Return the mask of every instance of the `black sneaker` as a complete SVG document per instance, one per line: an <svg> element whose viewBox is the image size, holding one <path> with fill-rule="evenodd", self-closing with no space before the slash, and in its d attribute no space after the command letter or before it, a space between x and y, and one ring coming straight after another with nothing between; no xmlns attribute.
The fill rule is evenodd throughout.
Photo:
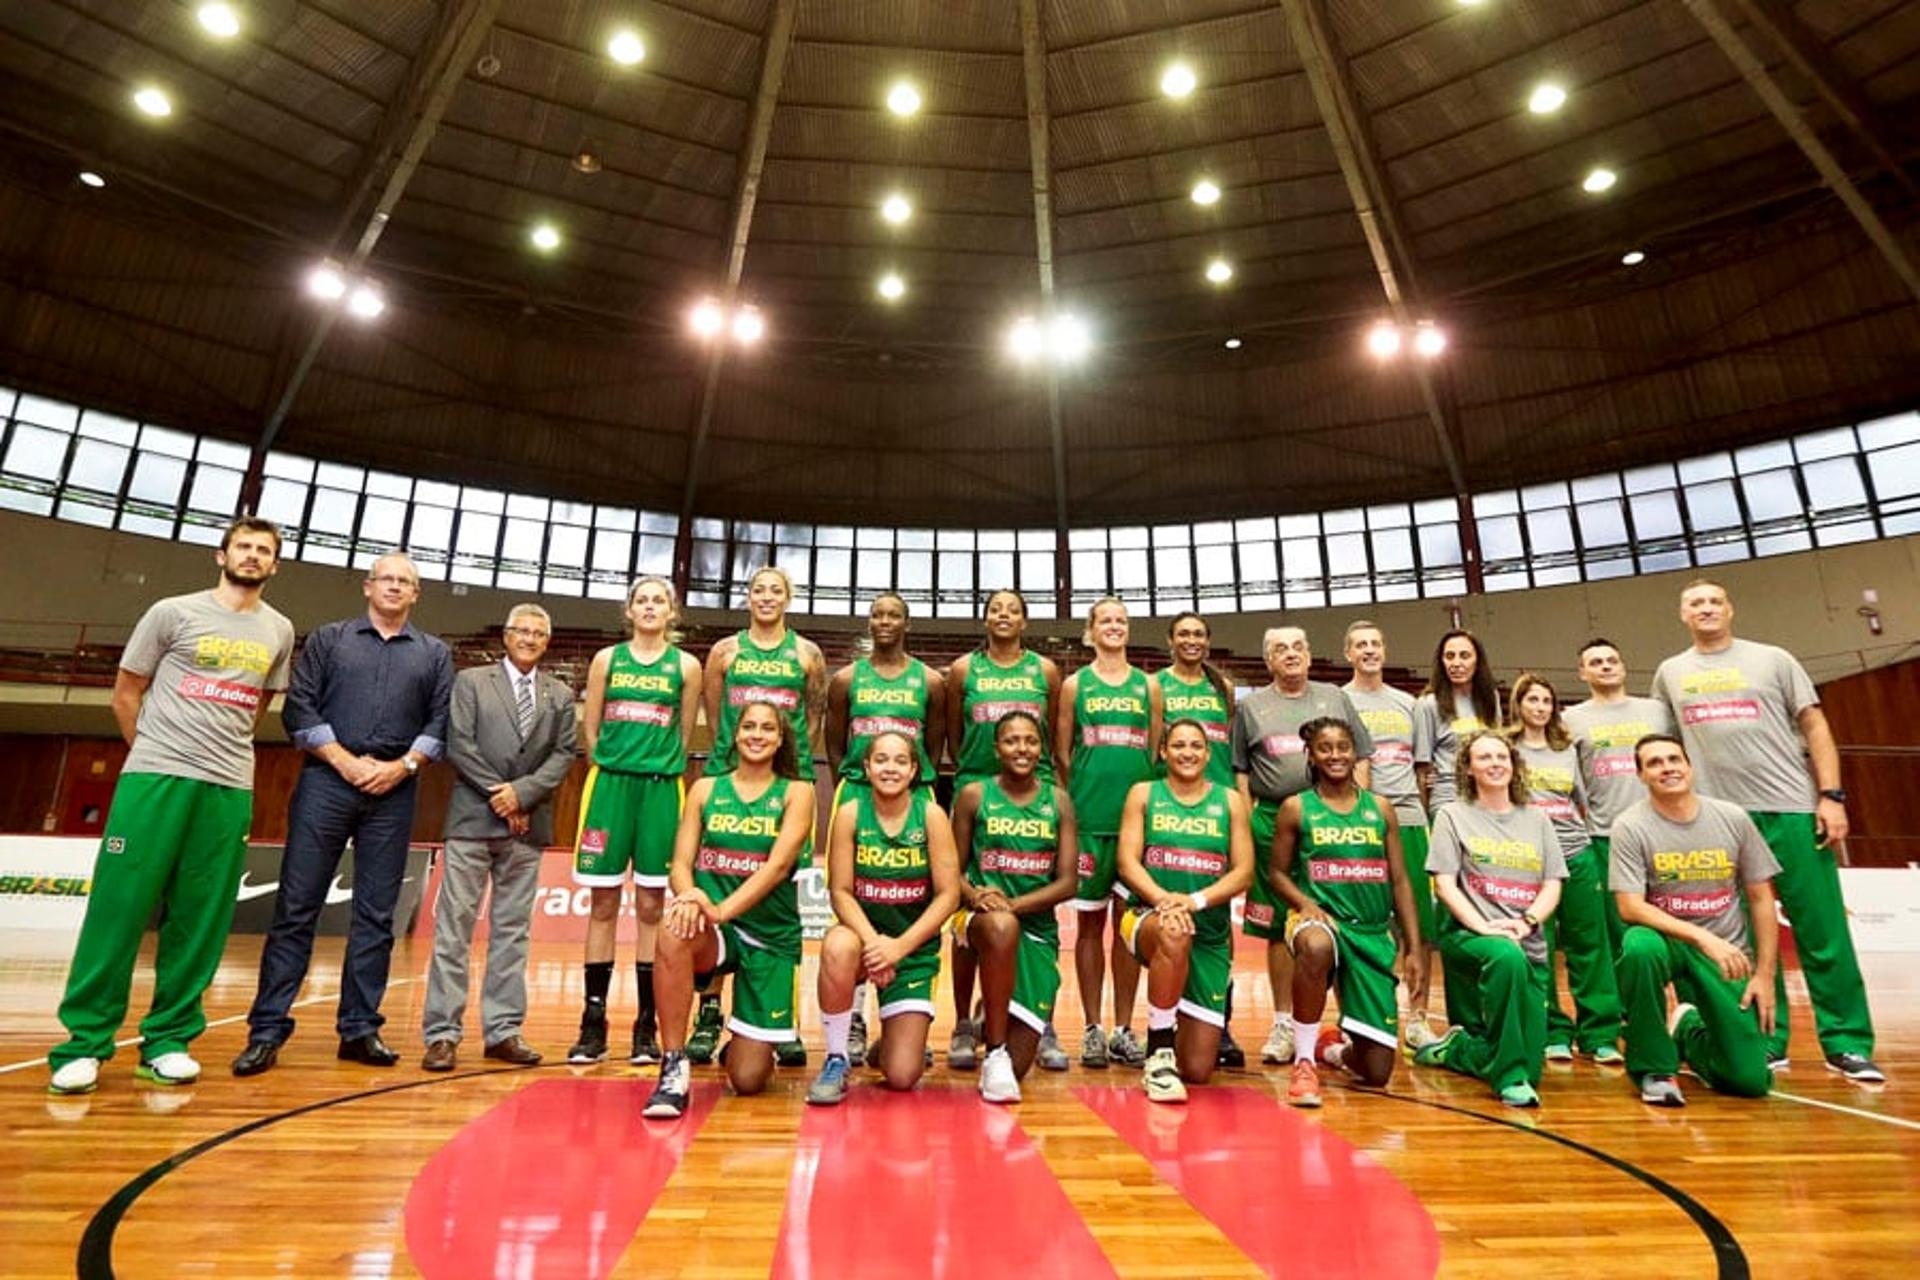
<svg viewBox="0 0 1920 1280"><path fill-rule="evenodd" d="M627 1062L632 1065L647 1065L660 1061L655 1018L651 1013L644 1013L633 1023L630 1055Z"/></svg>
<svg viewBox="0 0 1920 1280"><path fill-rule="evenodd" d="M1223 1028L1217 1054L1217 1065L1222 1068L1233 1069L1243 1069L1246 1065L1245 1051L1232 1036L1230 1030Z"/></svg>
<svg viewBox="0 0 1920 1280"><path fill-rule="evenodd" d="M567 1062L572 1065L588 1065L604 1061L608 1053L606 1008L604 1001L588 998L583 1010L579 1040L567 1051Z"/></svg>
<svg viewBox="0 0 1920 1280"><path fill-rule="evenodd" d="M1863 1083L1884 1083L1888 1077L1872 1060L1863 1055L1852 1053L1829 1054L1826 1059L1828 1069L1836 1072L1853 1081Z"/></svg>
<svg viewBox="0 0 1920 1280"><path fill-rule="evenodd" d="M777 1064L781 1067L804 1067L807 1063L807 1051L803 1043L797 1038L775 1046L775 1056Z"/></svg>
<svg viewBox="0 0 1920 1280"><path fill-rule="evenodd" d="M706 1065L712 1062L718 1047L724 1021L717 996L703 995L699 1001L694 1028L687 1041L686 1052L689 1061L698 1065Z"/></svg>
<svg viewBox="0 0 1920 1280"><path fill-rule="evenodd" d="M663 1119L678 1118L684 1114L688 1105L690 1086L690 1069L685 1053L675 1051L666 1054L661 1064L656 1087L643 1109L643 1117Z"/></svg>

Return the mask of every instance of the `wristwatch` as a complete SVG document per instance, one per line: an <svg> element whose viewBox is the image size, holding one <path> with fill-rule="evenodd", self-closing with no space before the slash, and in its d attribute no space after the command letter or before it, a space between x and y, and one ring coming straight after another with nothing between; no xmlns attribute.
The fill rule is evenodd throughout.
<svg viewBox="0 0 1920 1280"><path fill-rule="evenodd" d="M1821 798L1845 805L1847 799L1847 793L1843 788L1821 789L1819 793Z"/></svg>
<svg viewBox="0 0 1920 1280"><path fill-rule="evenodd" d="M401 760L409 776L417 776L419 769L419 765L416 759L410 753L402 756Z"/></svg>
<svg viewBox="0 0 1920 1280"><path fill-rule="evenodd" d="M1530 912L1523 912L1520 918L1533 930L1539 929L1540 925L1540 921Z"/></svg>

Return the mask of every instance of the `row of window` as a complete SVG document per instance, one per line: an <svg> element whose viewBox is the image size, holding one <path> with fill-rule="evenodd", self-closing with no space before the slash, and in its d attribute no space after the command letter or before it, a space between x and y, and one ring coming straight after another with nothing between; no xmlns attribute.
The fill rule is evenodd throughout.
<svg viewBox="0 0 1920 1280"><path fill-rule="evenodd" d="M1488 591L1502 591L1684 568L1920 531L1920 412L1683 461L1474 496L1472 510ZM551 594L620 600L633 576L671 571L678 518L671 514L507 493L270 452L258 511L287 530L286 558L364 568L382 551L405 546L428 579ZM1111 592L1141 614L1321 607L1462 594L1466 581L1458 506L1451 498L1318 513L1184 524L1070 530L1065 551L1074 611ZM897 589L919 612L946 617L976 616L992 589L1017 585L1035 617L1053 617L1056 546L1053 530L898 529L702 519L692 522L689 604L739 607L753 569L777 563L794 579L798 612L847 615L881 589ZM165 538L212 543L238 503L249 453L241 446L0 389L0 507Z"/></svg>

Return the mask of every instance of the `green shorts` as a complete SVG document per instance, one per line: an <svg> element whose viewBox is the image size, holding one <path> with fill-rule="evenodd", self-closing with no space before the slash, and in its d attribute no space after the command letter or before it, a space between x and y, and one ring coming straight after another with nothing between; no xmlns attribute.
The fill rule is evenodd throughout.
<svg viewBox="0 0 1920 1280"><path fill-rule="evenodd" d="M1119 897L1124 901L1129 895L1116 883L1118 834L1090 834L1082 832L1079 836L1078 887L1071 905L1080 912L1102 910L1112 898Z"/></svg>
<svg viewBox="0 0 1920 1280"><path fill-rule="evenodd" d="M1231 935L1218 943L1203 942L1197 938L1189 953L1188 970L1177 1012L1217 1028L1224 1027L1232 969ZM1140 927L1154 912L1129 908L1123 913L1120 924L1120 935L1131 953L1143 968L1148 966L1149 958L1142 954L1139 944Z"/></svg>
<svg viewBox="0 0 1920 1280"><path fill-rule="evenodd" d="M1009 1010L1013 1016L1042 1034L1050 1021L1061 983L1057 940L1040 939L1022 927L1015 953L1015 975ZM975 912L964 908L955 913L950 924L957 945L969 947L967 931Z"/></svg>
<svg viewBox="0 0 1920 1280"><path fill-rule="evenodd" d="M630 867L635 884L651 888L666 888L686 788L680 777L608 771L594 765L588 774L581 802L581 819L576 841L573 882L594 887L618 887L624 884Z"/></svg>
<svg viewBox="0 0 1920 1280"><path fill-rule="evenodd" d="M933 987L941 966L940 948L937 934L936 938L902 959L896 967L893 980L878 991L879 1015L883 1020L900 1014L919 1013L932 1017L935 1013Z"/></svg>
<svg viewBox="0 0 1920 1280"><path fill-rule="evenodd" d="M1331 931L1335 942L1334 988L1340 1009L1340 1026L1351 1034L1392 1047L1399 1046L1396 963L1397 945L1391 929L1385 926L1373 931L1345 924ZM1322 927L1290 911L1286 923L1286 939L1290 950L1301 927Z"/></svg>
<svg viewBox="0 0 1920 1280"><path fill-rule="evenodd" d="M1255 874L1246 897L1241 931L1246 936L1271 942L1280 940L1286 909L1265 881L1280 803L1266 799L1255 800L1250 819L1255 869Z"/></svg>
<svg viewBox="0 0 1920 1280"><path fill-rule="evenodd" d="M727 1027L735 1035L764 1043L783 1044L795 1039L798 957L781 954L750 939L738 926L730 923L716 926L719 955L713 970L696 976L696 985L704 989L713 974L733 974L731 1009Z"/></svg>
<svg viewBox="0 0 1920 1280"><path fill-rule="evenodd" d="M1428 827L1403 823L1399 828L1404 864L1424 944L1431 946L1436 944L1432 877L1425 867L1430 845Z"/></svg>

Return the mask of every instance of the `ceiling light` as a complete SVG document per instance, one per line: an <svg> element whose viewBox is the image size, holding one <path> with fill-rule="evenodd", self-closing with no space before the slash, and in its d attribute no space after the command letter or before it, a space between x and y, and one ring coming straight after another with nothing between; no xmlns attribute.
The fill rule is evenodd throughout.
<svg viewBox="0 0 1920 1280"><path fill-rule="evenodd" d="M1427 359L1435 358L1444 352L1448 344L1446 332L1427 320L1416 325L1413 347L1416 354Z"/></svg>
<svg viewBox="0 0 1920 1280"><path fill-rule="evenodd" d="M720 333L726 324L724 312L716 301L710 298L701 300L689 313L689 324L695 334L702 338L710 338Z"/></svg>
<svg viewBox="0 0 1920 1280"><path fill-rule="evenodd" d="M1075 361L1085 356L1091 348L1091 335L1085 323L1072 313L1059 313L1054 318L1050 327L1049 344L1053 357L1063 361Z"/></svg>
<svg viewBox="0 0 1920 1280"><path fill-rule="evenodd" d="M534 248L543 253L550 253L561 247L562 237L560 231L551 222L542 222L533 226L529 232L529 240Z"/></svg>
<svg viewBox="0 0 1920 1280"><path fill-rule="evenodd" d="M1636 266L1644 262L1647 256L1644 251L1635 249L1628 252L1622 256L1621 261L1622 265L1631 266Z"/></svg>
<svg viewBox="0 0 1920 1280"><path fill-rule="evenodd" d="M155 86L148 85L138 88L133 96L133 102L139 110L150 117L163 118L171 115L173 108L170 98L163 90Z"/></svg>
<svg viewBox="0 0 1920 1280"><path fill-rule="evenodd" d="M199 5L196 15L199 24L207 34L220 39L227 39L238 35L241 29L240 13L231 3L210 2Z"/></svg>
<svg viewBox="0 0 1920 1280"><path fill-rule="evenodd" d="M573 168L578 172L589 175L600 172L602 168L602 163L598 156L590 150L582 149L573 158L571 162Z"/></svg>
<svg viewBox="0 0 1920 1280"><path fill-rule="evenodd" d="M1242 348L1243 344L1242 338L1234 337L1229 337L1223 344L1225 348L1230 351L1236 351Z"/></svg>
<svg viewBox="0 0 1920 1280"><path fill-rule="evenodd" d="M1594 168L1583 180L1582 187L1586 192L1596 194L1605 192L1616 184L1617 176L1613 171L1605 168Z"/></svg>
<svg viewBox="0 0 1920 1280"><path fill-rule="evenodd" d="M1466 8L1476 8L1480 7L1484 4L1484 0L1455 0L1459 7Z"/></svg>
<svg viewBox="0 0 1920 1280"><path fill-rule="evenodd" d="M608 54L615 62L623 66L633 66L638 64L644 59L646 52L644 43L638 34L630 29L621 29L613 34L609 40L607 47Z"/></svg>
<svg viewBox="0 0 1920 1280"><path fill-rule="evenodd" d="M904 196L896 193L886 197L880 208L881 215L889 224L900 225L907 221L912 214L912 206Z"/></svg>
<svg viewBox="0 0 1920 1280"><path fill-rule="evenodd" d="M752 307L746 307L735 314L732 324L732 332L735 339L742 344L753 344L761 339L765 331L765 323L757 309Z"/></svg>
<svg viewBox="0 0 1920 1280"><path fill-rule="evenodd" d="M1232 266L1225 260L1220 258L1214 258L1207 266L1205 272L1207 280L1217 285L1227 283L1234 274Z"/></svg>
<svg viewBox="0 0 1920 1280"><path fill-rule="evenodd" d="M1039 327L1032 318L1023 316L1016 320L1008 333L1007 346L1009 354L1019 361L1028 363L1040 354L1044 344Z"/></svg>
<svg viewBox="0 0 1920 1280"><path fill-rule="evenodd" d="M905 281L896 273L888 273L880 278L877 284L877 290L880 296L889 301L897 300L903 296L906 291Z"/></svg>
<svg viewBox="0 0 1920 1280"><path fill-rule="evenodd" d="M1558 110L1567 101L1567 93L1562 87L1551 82L1544 82L1534 88L1527 102L1529 111L1538 115L1550 114Z"/></svg>
<svg viewBox="0 0 1920 1280"><path fill-rule="evenodd" d="M377 318L384 312L386 305L383 295L376 286L363 281L353 291L347 302L348 310L358 319L369 320Z"/></svg>
<svg viewBox="0 0 1920 1280"><path fill-rule="evenodd" d="M1391 358L1400 352L1402 344L1402 338L1399 329L1390 323L1383 321L1378 323L1369 330L1366 341L1368 349L1375 357L1383 359Z"/></svg>
<svg viewBox="0 0 1920 1280"><path fill-rule="evenodd" d="M313 268L306 277L306 287L310 295L321 301L331 303L340 300L347 292L347 282L337 266L329 261Z"/></svg>
<svg viewBox="0 0 1920 1280"><path fill-rule="evenodd" d="M919 110L922 104L922 98L916 87L911 82L901 81L894 84L889 91L886 100L887 107L894 115L904 117L911 116Z"/></svg>
<svg viewBox="0 0 1920 1280"><path fill-rule="evenodd" d="M1221 189L1211 180L1202 179L1195 184L1191 192L1191 198L1194 203L1204 206L1214 205L1221 197Z"/></svg>
<svg viewBox="0 0 1920 1280"><path fill-rule="evenodd" d="M106 181L103 176L96 172L90 171L82 171L77 175L80 182L89 187L98 189L106 186Z"/></svg>
<svg viewBox="0 0 1920 1280"><path fill-rule="evenodd" d="M1185 98L1193 92L1197 85L1197 78L1191 67L1182 62L1175 62L1164 71L1160 81L1161 92L1169 97L1177 99Z"/></svg>

